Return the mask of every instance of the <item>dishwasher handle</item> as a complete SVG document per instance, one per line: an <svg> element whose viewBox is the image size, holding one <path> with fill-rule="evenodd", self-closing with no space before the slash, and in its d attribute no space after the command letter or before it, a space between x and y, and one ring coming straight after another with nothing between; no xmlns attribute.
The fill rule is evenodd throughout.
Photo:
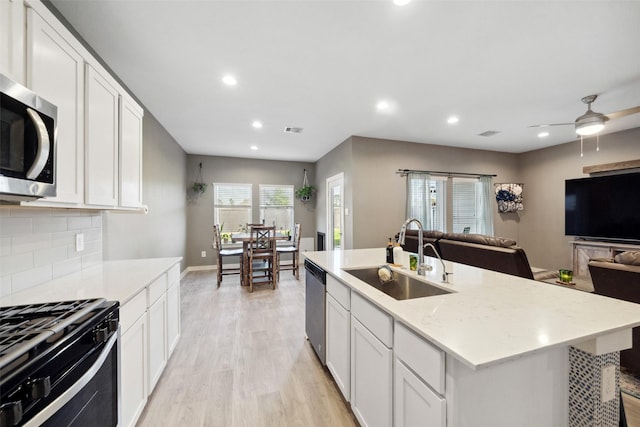
<svg viewBox="0 0 640 427"><path fill-rule="evenodd" d="M320 267L316 264L307 259L305 259L305 267L306 271L317 279L324 285L326 285L326 272Z"/></svg>

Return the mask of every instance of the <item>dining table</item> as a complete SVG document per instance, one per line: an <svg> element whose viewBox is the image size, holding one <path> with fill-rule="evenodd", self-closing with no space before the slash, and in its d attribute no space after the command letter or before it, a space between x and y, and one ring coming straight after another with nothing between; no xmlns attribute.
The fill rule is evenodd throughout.
<svg viewBox="0 0 640 427"><path fill-rule="evenodd" d="M232 233L232 242L242 242L243 246L243 255L241 261L243 265L241 270L244 270L244 265L246 261L247 256L249 243L251 239L251 233L247 232L242 232L238 233ZM276 241L283 241L290 240L291 236L282 232L276 231L275 238ZM242 273L241 276L241 284L244 285L244 278Z"/></svg>

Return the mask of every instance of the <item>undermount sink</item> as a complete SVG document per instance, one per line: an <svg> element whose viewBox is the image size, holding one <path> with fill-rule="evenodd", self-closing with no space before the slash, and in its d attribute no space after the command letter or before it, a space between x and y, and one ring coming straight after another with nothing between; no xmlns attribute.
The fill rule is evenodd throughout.
<svg viewBox="0 0 640 427"><path fill-rule="evenodd" d="M393 270L392 280L386 283L382 284L378 276L379 267L368 267L366 268L360 268L344 269L344 271L373 287L398 300L402 300L440 295L452 293L450 291L434 286Z"/></svg>

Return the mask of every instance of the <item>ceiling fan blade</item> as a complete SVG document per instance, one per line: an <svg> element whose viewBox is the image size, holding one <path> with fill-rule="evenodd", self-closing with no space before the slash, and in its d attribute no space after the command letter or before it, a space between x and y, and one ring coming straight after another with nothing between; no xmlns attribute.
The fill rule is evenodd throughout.
<svg viewBox="0 0 640 427"><path fill-rule="evenodd" d="M608 114L605 115L610 119L614 119L622 117L633 114L640 113L640 106L635 106L637 107L633 107Z"/></svg>
<svg viewBox="0 0 640 427"><path fill-rule="evenodd" d="M542 127L561 126L570 125L574 125L574 123L556 123L554 124L541 124L529 126L529 128Z"/></svg>

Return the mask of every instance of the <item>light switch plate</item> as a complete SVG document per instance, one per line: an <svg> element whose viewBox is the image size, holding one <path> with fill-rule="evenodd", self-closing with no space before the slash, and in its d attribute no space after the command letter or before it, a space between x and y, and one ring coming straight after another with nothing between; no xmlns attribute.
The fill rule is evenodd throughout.
<svg viewBox="0 0 640 427"><path fill-rule="evenodd" d="M205 258L206 256L206 251L201 251L201 257Z"/></svg>
<svg viewBox="0 0 640 427"><path fill-rule="evenodd" d="M77 235L76 233L75 240L76 252L80 252L84 250L84 234L82 233L78 233Z"/></svg>

